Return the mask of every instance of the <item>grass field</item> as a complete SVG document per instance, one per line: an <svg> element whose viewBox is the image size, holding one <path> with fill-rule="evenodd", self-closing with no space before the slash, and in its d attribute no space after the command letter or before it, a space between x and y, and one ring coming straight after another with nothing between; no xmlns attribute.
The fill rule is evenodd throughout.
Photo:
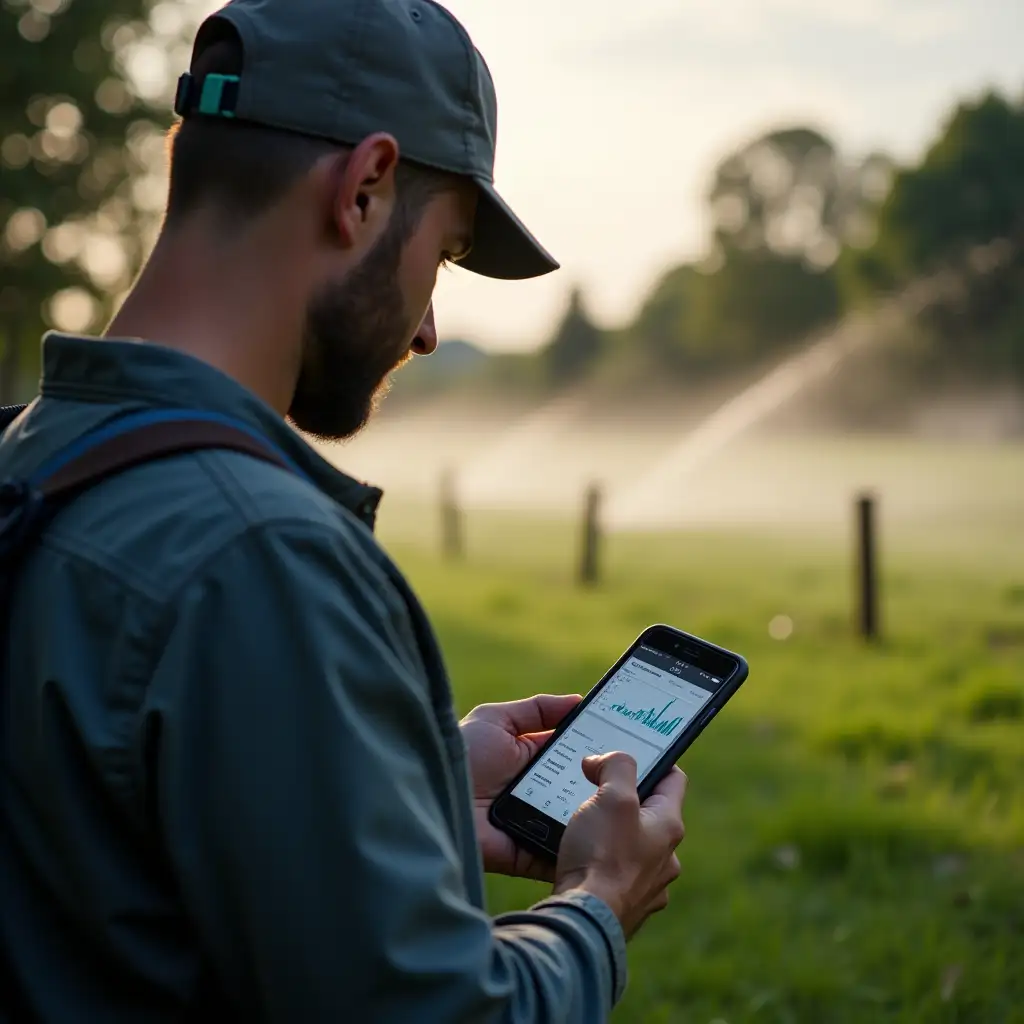
<svg viewBox="0 0 1024 1024"><path fill-rule="evenodd" d="M466 564L448 567L393 516L382 519L382 537L413 581L433 616L448 657L460 709L537 692L585 692L643 626L665 620L743 652L751 664L750 682L683 761L690 778L683 871L669 910L654 920L630 947L630 989L615 1018L620 1022L839 1024L858 1022L993 1024L1024 1022L1024 493L1016 512L991 529L976 522L977 551L957 536L957 558L944 559L941 544L920 549L888 537L884 550L884 642L869 649L851 636L849 552L836 539L734 532L613 537L607 547L604 584L591 593L572 586L575 537L568 526L487 514L471 519ZM544 894L539 885L492 879L491 910L527 905ZM770 638L768 624L779 614L791 617L795 629L785 642Z"/></svg>

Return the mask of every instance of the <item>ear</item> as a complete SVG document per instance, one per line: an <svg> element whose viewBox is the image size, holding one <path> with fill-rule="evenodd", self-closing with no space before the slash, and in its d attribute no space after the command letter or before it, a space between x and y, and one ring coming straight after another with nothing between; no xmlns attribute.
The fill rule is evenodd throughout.
<svg viewBox="0 0 1024 1024"><path fill-rule="evenodd" d="M396 172L400 155L400 149L394 137L385 133L377 133L363 140L352 152L344 162L339 161L333 181L331 204L331 219L343 247L354 250L368 250L385 230L393 212L396 200Z"/></svg>

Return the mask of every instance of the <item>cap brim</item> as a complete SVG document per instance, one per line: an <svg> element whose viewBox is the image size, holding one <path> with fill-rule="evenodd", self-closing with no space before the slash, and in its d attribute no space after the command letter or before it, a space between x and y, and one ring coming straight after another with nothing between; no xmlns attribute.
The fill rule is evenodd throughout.
<svg viewBox="0 0 1024 1024"><path fill-rule="evenodd" d="M558 269L560 265L541 245L498 194L490 182L478 180L480 194L474 229L473 249L457 264L462 268L487 277L506 280L522 280L542 276Z"/></svg>

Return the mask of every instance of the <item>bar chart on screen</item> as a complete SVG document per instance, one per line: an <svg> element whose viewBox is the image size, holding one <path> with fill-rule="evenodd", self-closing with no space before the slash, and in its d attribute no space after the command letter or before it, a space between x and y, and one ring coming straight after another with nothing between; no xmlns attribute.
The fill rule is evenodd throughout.
<svg viewBox="0 0 1024 1024"><path fill-rule="evenodd" d="M559 738L514 790L515 795L560 822L566 822L585 799L597 791L582 771L582 759L617 750L631 755L637 763L638 781L642 779L711 698L711 692L677 675L637 658L630 658L618 671L577 719Z"/></svg>
<svg viewBox="0 0 1024 1024"><path fill-rule="evenodd" d="M711 694L692 684L662 672L653 672L635 659L622 667L613 680L609 682L594 703L593 711L639 738L662 746L666 740L672 740L691 720L709 698Z"/></svg>
<svg viewBox="0 0 1024 1024"><path fill-rule="evenodd" d="M685 720L681 715L670 719L667 714L672 705L677 703L674 697L659 711L654 707L643 709L634 710L624 703L613 704L610 710L632 721L636 721L645 728L652 730L664 736L671 736Z"/></svg>

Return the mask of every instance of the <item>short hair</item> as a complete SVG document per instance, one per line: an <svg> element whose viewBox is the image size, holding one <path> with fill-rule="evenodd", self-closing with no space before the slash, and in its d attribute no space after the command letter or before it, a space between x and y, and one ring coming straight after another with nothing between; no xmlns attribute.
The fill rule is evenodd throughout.
<svg viewBox="0 0 1024 1024"><path fill-rule="evenodd" d="M228 225L239 227L271 209L322 157L350 152L351 148L330 140L242 121L195 116L173 125L169 136L170 158L170 184L165 223L172 229L200 208L211 209ZM398 230L405 236L413 234L430 199L452 187L451 174L402 159L396 171ZM239 75L243 68L243 48L236 31L226 20L213 19L205 28L190 72L201 83L209 73Z"/></svg>

